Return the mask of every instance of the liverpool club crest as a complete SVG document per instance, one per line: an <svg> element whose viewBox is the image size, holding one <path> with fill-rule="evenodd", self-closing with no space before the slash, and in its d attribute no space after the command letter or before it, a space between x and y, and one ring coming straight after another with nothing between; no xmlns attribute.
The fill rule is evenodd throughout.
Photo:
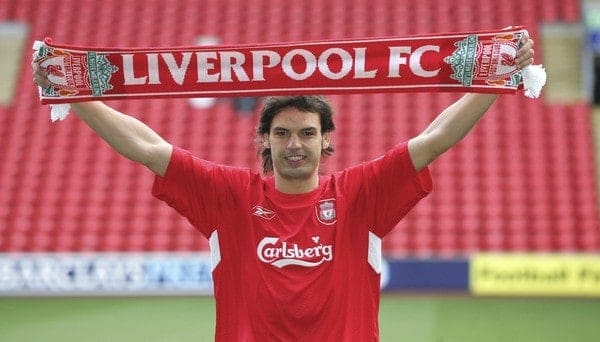
<svg viewBox="0 0 600 342"><path fill-rule="evenodd" d="M518 87L521 79L521 71L516 67L515 59L521 38L523 33L512 33L500 34L486 40L479 40L477 35L468 35L465 39L455 43L456 49L452 55L444 58L444 61L451 66L453 73L450 77L459 82L464 86L471 86L475 83L484 83L491 86Z"/></svg>
<svg viewBox="0 0 600 342"><path fill-rule="evenodd" d="M41 46L36 54L36 60L48 76L50 84L47 88L42 90L44 96L57 97L74 96L84 94L90 91L93 96L103 96L105 92L113 89L111 82L112 75L120 69L116 66L111 64L106 55L91 51L86 54L77 54L56 48Z"/></svg>
<svg viewBox="0 0 600 342"><path fill-rule="evenodd" d="M326 199L328 200L323 200L319 202L316 208L317 212L317 217L320 222L326 225L332 225L337 221L335 205L335 199Z"/></svg>

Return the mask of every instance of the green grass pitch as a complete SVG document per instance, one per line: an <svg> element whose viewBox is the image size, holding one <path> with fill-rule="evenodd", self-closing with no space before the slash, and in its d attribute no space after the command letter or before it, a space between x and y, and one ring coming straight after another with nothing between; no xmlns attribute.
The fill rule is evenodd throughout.
<svg viewBox="0 0 600 342"><path fill-rule="evenodd" d="M467 296L419 296L383 295L380 313L381 341L435 342L504 341L585 342L600 341L600 299L498 298L475 298ZM213 297L74 298L5 298L0 298L0 341L48 342L93 341L209 341L213 340L214 310Z"/></svg>

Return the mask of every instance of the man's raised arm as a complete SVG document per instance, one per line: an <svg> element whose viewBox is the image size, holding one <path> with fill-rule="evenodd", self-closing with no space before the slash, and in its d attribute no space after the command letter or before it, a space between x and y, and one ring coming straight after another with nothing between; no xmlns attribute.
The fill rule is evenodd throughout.
<svg viewBox="0 0 600 342"><path fill-rule="evenodd" d="M418 172L440 155L456 144L467 135L497 99L498 95L482 94L467 94L444 110L423 132L408 142L408 148L413 164ZM521 69L533 63L534 50L533 49L534 42L526 34L522 45L518 51L515 60L517 68Z"/></svg>
<svg viewBox="0 0 600 342"><path fill-rule="evenodd" d="M408 142L408 149L415 169L419 171L423 169L436 158L443 153L456 144L467 135L496 100L499 95L477 94L467 94L444 110L423 132Z"/></svg>
<svg viewBox="0 0 600 342"><path fill-rule="evenodd" d="M72 110L105 141L116 151L130 160L143 164L159 176L164 176L172 154L172 146L147 125L133 117L123 114L101 102L84 102L71 104ZM36 62L32 62L33 76L34 82L39 86L44 87L48 86L49 82L47 75Z"/></svg>
<svg viewBox="0 0 600 342"><path fill-rule="evenodd" d="M82 119L89 126L116 151L125 157L133 161L143 164L159 176L164 176L171 156L172 146L148 126L136 118L123 114L101 102L83 102L71 104L71 107L78 117Z"/></svg>

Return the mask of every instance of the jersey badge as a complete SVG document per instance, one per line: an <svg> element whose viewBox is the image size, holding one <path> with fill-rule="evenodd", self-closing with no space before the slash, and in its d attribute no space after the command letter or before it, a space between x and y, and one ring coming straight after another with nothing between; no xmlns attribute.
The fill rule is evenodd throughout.
<svg viewBox="0 0 600 342"><path fill-rule="evenodd" d="M337 221L335 205L335 199L327 199L319 202L316 209L317 211L317 217L319 221L323 224L328 225L332 225Z"/></svg>

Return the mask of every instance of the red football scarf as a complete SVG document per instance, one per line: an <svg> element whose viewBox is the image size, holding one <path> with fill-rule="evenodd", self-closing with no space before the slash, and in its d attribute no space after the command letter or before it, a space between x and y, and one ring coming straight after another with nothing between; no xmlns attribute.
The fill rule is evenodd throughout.
<svg viewBox="0 0 600 342"><path fill-rule="evenodd" d="M452 33L407 37L317 41L293 43L227 46L129 49L115 48L88 48L54 44L50 39L34 44L35 57L40 66L47 74L52 85L40 91L41 104L54 104L94 100L182 97L257 96L293 94L323 94L387 92L443 91L495 93L514 93L523 86L521 81L523 73L516 69L514 60L524 29L517 27L503 30L465 33ZM533 92L532 97L537 97L542 84Z"/></svg>

